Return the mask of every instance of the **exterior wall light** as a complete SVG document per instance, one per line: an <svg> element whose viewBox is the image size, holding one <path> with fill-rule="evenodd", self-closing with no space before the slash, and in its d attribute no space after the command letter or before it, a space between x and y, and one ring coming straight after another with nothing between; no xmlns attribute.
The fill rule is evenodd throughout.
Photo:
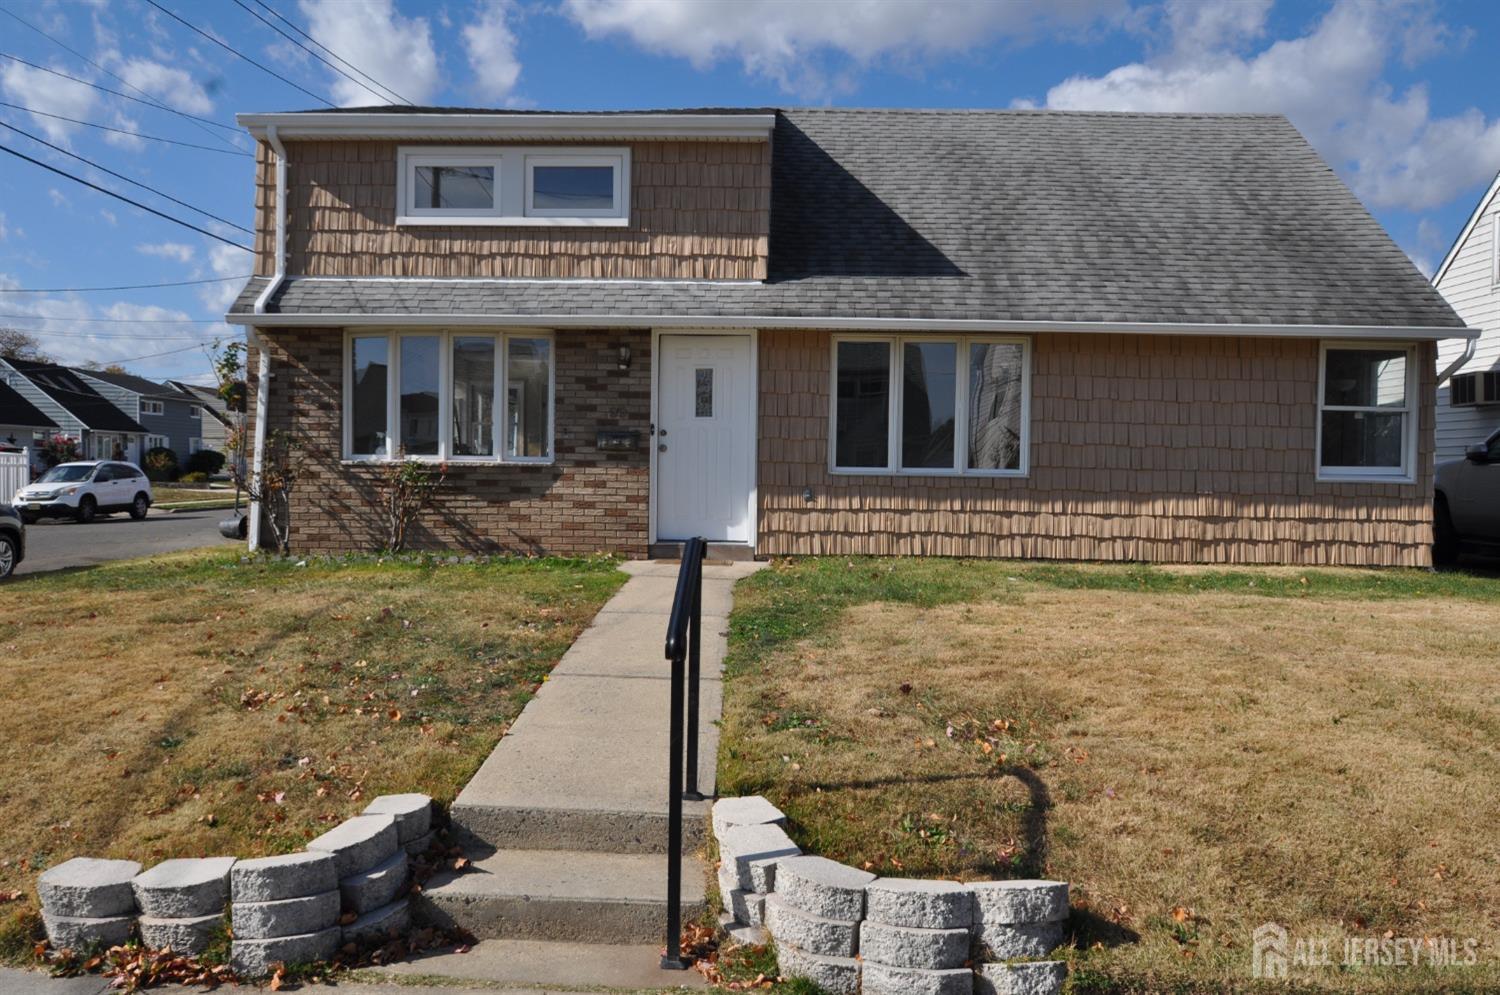
<svg viewBox="0 0 1500 995"><path fill-rule="evenodd" d="M629 371L631 364L631 347L628 345L621 345L618 351L618 367L620 371Z"/></svg>

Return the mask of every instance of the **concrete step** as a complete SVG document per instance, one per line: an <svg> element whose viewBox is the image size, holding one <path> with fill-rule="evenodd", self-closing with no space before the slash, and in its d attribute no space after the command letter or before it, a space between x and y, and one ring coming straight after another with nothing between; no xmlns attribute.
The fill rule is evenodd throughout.
<svg viewBox="0 0 1500 995"><path fill-rule="evenodd" d="M471 855L505 850L566 851L660 856L668 851L670 819L667 812L627 811L581 807L544 807L473 802L453 805L450 813L461 843ZM709 802L684 802L683 829L683 852L689 853L701 848L706 840Z"/></svg>
<svg viewBox="0 0 1500 995"><path fill-rule="evenodd" d="M754 549L746 543L710 542L707 551L706 562L717 563L754 561L755 557ZM651 544L648 548L648 557L653 560L680 561L684 544L680 541L664 541Z"/></svg>
<svg viewBox="0 0 1500 995"><path fill-rule="evenodd" d="M621 989L632 991L707 987L707 980L698 971L668 971L659 967L662 937L652 943L625 945L490 939L461 954L449 952L421 954L400 962L368 968L363 973L377 975L403 985L389 995L412 991L407 986L417 979L454 985L473 980L504 987L504 991L520 995L515 989L524 987L526 995L537 995L536 988L549 993L580 990Z"/></svg>
<svg viewBox="0 0 1500 995"><path fill-rule="evenodd" d="M500 850L471 864L466 870L434 876L414 898L417 915L431 924L465 929L480 939L494 938L623 944L659 942L665 934L667 858L659 855L535 850ZM706 909L704 864L690 856L682 861L682 910L685 923L701 916Z"/></svg>

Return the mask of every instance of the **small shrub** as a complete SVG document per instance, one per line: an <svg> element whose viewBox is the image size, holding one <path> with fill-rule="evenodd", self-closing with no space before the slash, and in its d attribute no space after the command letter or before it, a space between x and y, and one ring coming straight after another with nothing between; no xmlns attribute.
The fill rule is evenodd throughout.
<svg viewBox="0 0 1500 995"><path fill-rule="evenodd" d="M206 478L220 472L226 461L225 455L215 450L202 449L190 455L184 465L184 469L189 473L195 473L202 474Z"/></svg>
<svg viewBox="0 0 1500 995"><path fill-rule="evenodd" d="M141 467L152 482L171 481L177 478L179 470L178 460L174 451L165 447L153 447L146 454Z"/></svg>
<svg viewBox="0 0 1500 995"><path fill-rule="evenodd" d="M181 475L178 479L180 483L189 483L198 484L207 483L210 478L208 473L201 471L190 471Z"/></svg>
<svg viewBox="0 0 1500 995"><path fill-rule="evenodd" d="M59 464L80 459L80 452L78 444L75 440L61 435L55 435L44 441L37 449L37 454L43 464L49 469Z"/></svg>

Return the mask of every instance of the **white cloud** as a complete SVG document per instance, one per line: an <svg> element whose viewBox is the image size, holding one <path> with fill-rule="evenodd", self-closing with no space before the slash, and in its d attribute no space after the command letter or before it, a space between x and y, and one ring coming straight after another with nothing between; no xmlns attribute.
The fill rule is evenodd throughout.
<svg viewBox="0 0 1500 995"><path fill-rule="evenodd" d="M86 119L96 100L96 91L81 83L66 79L8 60L0 69L0 87L11 101L33 110L78 119ZM63 142L78 126L54 118L32 114L37 126L54 142Z"/></svg>
<svg viewBox="0 0 1500 995"><path fill-rule="evenodd" d="M207 246L207 259L209 271L216 277L234 277L247 275L254 264L252 258L243 251L221 243L213 243ZM222 314L226 312L244 285L239 280L228 280L224 282L204 285L198 289L198 296L208 310L216 314Z"/></svg>
<svg viewBox="0 0 1500 995"><path fill-rule="evenodd" d="M96 307L76 296L65 297L20 295L26 299L7 303L8 310L24 317L14 324L37 336L45 352L64 365L82 365L92 362L107 364L182 348L170 355L131 362L132 369L145 375L166 376L200 372L207 363L198 347L216 337L235 334L222 325L209 326L179 323L191 316L179 310L120 301ZM0 288L20 285L7 274L0 274ZM93 323L89 318L110 318L109 323Z"/></svg>
<svg viewBox="0 0 1500 995"><path fill-rule="evenodd" d="M939 4L906 0L744 0L734 3L712 3L699 0L565 0L564 11L593 38L620 36L648 51L686 58L701 70L726 57L739 60L747 72L772 79L788 91L825 92L830 85L823 57L837 54L864 65L883 59L900 62L968 51L1003 38L1024 41L1061 29L1082 29L1106 18L1125 16L1125 0L1058 0L1050 4L996 2L992 0L948 0Z"/></svg>
<svg viewBox="0 0 1500 995"><path fill-rule="evenodd" d="M438 59L426 17L403 18L395 9L393 0L371 0L355 4L326 0L301 0L300 9L309 22L308 31L317 41L381 83L389 85L413 103L429 103L441 87ZM389 102L385 97L330 70L333 99L345 107Z"/></svg>
<svg viewBox="0 0 1500 995"><path fill-rule="evenodd" d="M11 235L11 229L8 227L6 215L0 211L0 242L5 240Z"/></svg>
<svg viewBox="0 0 1500 995"><path fill-rule="evenodd" d="M71 206L71 201L62 191L55 187L48 188L48 195L54 207L62 208Z"/></svg>
<svg viewBox="0 0 1500 995"><path fill-rule="evenodd" d="M202 86L186 71L152 60L138 57L121 62L114 70L131 86L147 93L161 102L178 110L199 115L209 115L214 109L214 102Z"/></svg>
<svg viewBox="0 0 1500 995"><path fill-rule="evenodd" d="M1390 63L1430 57L1452 33L1422 4L1386 5L1339 0L1306 35L1273 43L1252 54L1240 55L1234 48L1263 31L1264 10L1258 21L1239 5L1223 0L1219 3L1169 3L1165 13L1169 42L1165 50L1097 77L1073 76L1049 90L1045 104L1056 109L1273 112L1285 114L1350 182L1356 193L1373 206L1421 210L1445 203L1465 189L1492 176L1500 165L1500 123L1473 109L1447 117L1433 117L1426 88L1419 83L1398 94L1382 79Z"/></svg>
<svg viewBox="0 0 1500 995"><path fill-rule="evenodd" d="M195 250L193 246L181 243L169 242L161 243L145 243L136 245L136 250L143 254L176 261L185 264L192 262L195 257Z"/></svg>
<svg viewBox="0 0 1500 995"><path fill-rule="evenodd" d="M102 220L113 227L118 225L118 216L111 210L104 208L100 208L98 213Z"/></svg>
<svg viewBox="0 0 1500 995"><path fill-rule="evenodd" d="M511 6L508 0L482 3L477 20L463 27L463 40L471 68L476 78L477 92L483 99L497 103L510 97L521 72L521 64L516 53L517 40L508 23Z"/></svg>

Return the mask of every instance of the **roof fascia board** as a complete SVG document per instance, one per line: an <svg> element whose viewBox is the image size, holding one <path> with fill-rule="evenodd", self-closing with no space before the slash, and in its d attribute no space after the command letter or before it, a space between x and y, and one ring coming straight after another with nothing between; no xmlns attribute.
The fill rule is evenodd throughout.
<svg viewBox="0 0 1500 995"><path fill-rule="evenodd" d="M1500 173L1495 179L1471 215L1432 279L1432 283L1435 287L1439 284L1488 208L1500 192Z"/></svg>
<svg viewBox="0 0 1500 995"><path fill-rule="evenodd" d="M859 331L895 330L1000 333L1084 333L1418 341L1478 338L1481 330L1466 327L1155 323L938 319L739 316L536 314L388 314L304 313L296 314L227 314L229 324L264 327L432 326L457 327L522 325L527 327L720 328L781 328Z"/></svg>
<svg viewBox="0 0 1500 995"><path fill-rule="evenodd" d="M437 136L497 140L589 139L604 138L676 139L683 138L754 140L768 138L776 122L773 114L695 115L679 114L620 114L598 115L402 113L246 113L236 115L236 122L261 140L273 126L282 139L383 138L431 139Z"/></svg>

